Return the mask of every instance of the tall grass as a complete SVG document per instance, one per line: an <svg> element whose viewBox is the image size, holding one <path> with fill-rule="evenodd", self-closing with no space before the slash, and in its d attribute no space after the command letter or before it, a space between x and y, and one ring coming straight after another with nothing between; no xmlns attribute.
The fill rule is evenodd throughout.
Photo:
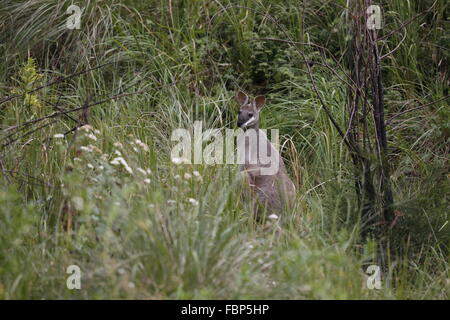
<svg viewBox="0 0 450 320"><path fill-rule="evenodd" d="M158 299L246 299L449 299L448 149L448 101L409 113L400 112L444 97L449 63L441 42L445 34L439 31L447 4L438 0L432 13L421 18L431 22L426 27L420 19L407 26L408 36L396 52L385 59L387 109L390 120L389 144L396 205L401 215L392 235L389 269L383 272L382 290L368 290L366 266L377 263L377 241L359 239L359 215L354 188L354 176L349 154L314 94L298 50L289 43L257 40L258 36L283 38L283 32L264 13L272 15L294 40L315 42L329 48L338 60L346 53L345 0L324 6L318 1L296 2L274 1L88 1L84 5L81 30L65 30L65 10L72 1L2 1L0 96L16 94L17 98L0 105L1 145L10 133L17 140L0 150L0 297L7 299L119 298ZM194 120L202 120L204 128L233 128L237 109L232 97L239 86L254 94L266 93L269 103L262 113L262 128L280 128L282 154L298 190L295 210L257 224L241 194L241 178L237 166L176 165L171 159L171 132L177 128L192 128ZM318 64L313 66L318 90L340 125L344 125L345 76L332 59L327 60L336 74ZM112 95L139 92L92 107L87 117L89 124L60 138L54 135L67 132L79 124L80 111L26 126L19 132L11 127L60 110L68 110ZM387 33L409 17L428 7L418 1L383 3ZM426 36L442 62L436 67L439 77L427 71L419 38ZM63 81L27 96L24 92L62 76L106 63L104 67ZM82 269L82 290L68 290L66 268L74 263ZM313 47L301 46L307 58L320 63L324 59ZM394 49L397 35L386 43L387 51ZM49 125L33 132L42 124Z"/></svg>

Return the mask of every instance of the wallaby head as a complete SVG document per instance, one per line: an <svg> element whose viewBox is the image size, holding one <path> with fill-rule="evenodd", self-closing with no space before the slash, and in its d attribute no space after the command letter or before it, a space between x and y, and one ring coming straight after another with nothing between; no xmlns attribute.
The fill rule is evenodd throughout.
<svg viewBox="0 0 450 320"><path fill-rule="evenodd" d="M236 99L240 106L238 116L237 126L245 130L250 128L257 129L259 128L259 115L260 111L264 105L265 101L265 96L257 96L252 102L244 92L240 91L236 94Z"/></svg>

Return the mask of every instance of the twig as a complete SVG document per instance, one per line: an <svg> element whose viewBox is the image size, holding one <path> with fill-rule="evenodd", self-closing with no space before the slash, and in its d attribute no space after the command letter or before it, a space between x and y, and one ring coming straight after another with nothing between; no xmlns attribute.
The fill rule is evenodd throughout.
<svg viewBox="0 0 450 320"><path fill-rule="evenodd" d="M35 184L44 186L52 188L55 188L55 186L42 181L42 180L38 178L28 174L12 170L2 170L2 172L8 180L8 175L6 174L9 174L9 176L23 181L27 183L30 183L30 181L16 177L13 177L12 173L13 174L20 174L25 177L30 178L37 181L38 182L33 184Z"/></svg>
<svg viewBox="0 0 450 320"><path fill-rule="evenodd" d="M404 35L402 39L394 49L380 57L380 60L382 60L386 57L390 55L399 49L400 47L403 43L406 38L407 34L407 32L405 29Z"/></svg>
<svg viewBox="0 0 450 320"><path fill-rule="evenodd" d="M384 40L388 38L403 28L408 25L421 16L431 11L434 7L437 1L435 1L431 7L424 11L419 13L410 19L405 21L397 28L392 31L386 35L377 39L380 41Z"/></svg>
<svg viewBox="0 0 450 320"><path fill-rule="evenodd" d="M57 117L61 115L64 115L82 110L88 109L94 106L102 104L108 102L112 100L116 100L120 98L132 95L145 93L149 89L143 89L135 92L118 94L110 97L106 99L89 104L83 104L82 106L68 110L58 111L43 117L26 122L14 128L16 129L29 126L47 119L52 119ZM20 137L6 143L1 146L4 148L23 137L35 132L38 130L56 122L54 121L43 125L33 130L28 132ZM155 89L159 89L168 86L173 85L177 82L174 82L167 84L154 88Z"/></svg>
<svg viewBox="0 0 450 320"><path fill-rule="evenodd" d="M445 100L449 98L450 98L450 95L446 95L446 96L426 104L403 111L392 116L388 121L388 123L391 123L392 120L404 114L423 108L431 106L437 103Z"/></svg>

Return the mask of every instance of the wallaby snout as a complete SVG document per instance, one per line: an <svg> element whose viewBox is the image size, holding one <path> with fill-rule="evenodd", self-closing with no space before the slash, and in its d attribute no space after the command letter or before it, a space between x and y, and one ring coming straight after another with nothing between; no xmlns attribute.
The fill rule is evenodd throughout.
<svg viewBox="0 0 450 320"><path fill-rule="evenodd" d="M242 111L241 109L238 114L238 119L237 123L238 127L243 128L241 129L246 129L248 124L253 121L254 117L254 113L253 110L248 111L246 110Z"/></svg>

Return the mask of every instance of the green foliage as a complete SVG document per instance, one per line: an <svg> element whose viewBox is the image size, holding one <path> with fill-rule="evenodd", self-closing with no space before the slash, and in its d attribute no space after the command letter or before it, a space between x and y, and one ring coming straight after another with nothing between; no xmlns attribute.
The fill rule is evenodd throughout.
<svg viewBox="0 0 450 320"><path fill-rule="evenodd" d="M366 266L377 263L378 240L359 240L359 214L354 188L354 169L345 145L321 107L315 88L341 127L345 127L346 71L335 63L343 60L351 38L346 29L346 1L217 1L88 1L83 9L81 30L65 29L66 10L71 1L2 1L0 29L0 95L19 97L0 105L0 144L12 142L0 150L0 298L15 299L91 298L186 299L449 299L449 202L448 147L450 140L448 96L448 52L442 49L448 41L445 25L447 2L438 0L433 11L405 26L406 38L396 33L384 41L383 55L401 45L383 61L390 161L398 222L390 235L389 270L384 271L382 291L366 288ZM205 129L235 127L236 107L232 99L237 88L268 96L268 103L262 112L262 128L280 128L283 156L298 190L295 209L276 220L256 224L249 212L249 206L241 197L239 173L236 166L178 165L171 160L171 130L192 127L194 120L202 120ZM397 29L404 20L430 7L433 1L383 1L382 6L384 21L382 35ZM72 131L83 114L79 111L33 123L25 123L59 110L69 110L116 94L139 92L92 107L87 117L89 124ZM73 263L82 268L82 290L68 290L66 268ZM29 91L58 77L103 64L107 65L35 92ZM302 52L312 67L316 88L311 86ZM325 52L307 44L311 41L330 50ZM296 44L259 38L273 38L302 42Z"/></svg>
<svg viewBox="0 0 450 320"><path fill-rule="evenodd" d="M43 76L37 72L36 61L32 58L28 58L27 62L23 66L18 73L19 79L13 79L16 83L17 87L11 91L14 95L18 95L22 97L21 104L17 107L26 107L23 109L15 110L15 114L21 115L15 119L17 124L24 118L23 115L25 115L25 119L30 117L26 115L29 114L37 116L42 114L41 110L39 110L43 107L36 93L29 93L34 89L40 85ZM31 112L26 109L30 108Z"/></svg>

